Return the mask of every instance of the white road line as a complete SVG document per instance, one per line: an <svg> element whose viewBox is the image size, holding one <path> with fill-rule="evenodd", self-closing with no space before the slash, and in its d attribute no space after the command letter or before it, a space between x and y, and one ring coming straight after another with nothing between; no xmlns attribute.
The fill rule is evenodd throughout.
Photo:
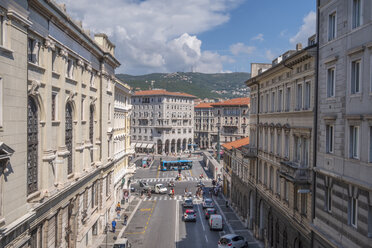
<svg viewBox="0 0 372 248"><path fill-rule="evenodd" d="M215 200L214 198L211 199L214 201L214 205L217 206L218 210L218 211L222 216L224 220L224 224L225 222L226 224L227 225L230 232L231 233L235 233L232 228L230 224L229 224L225 215L222 210L218 204Z"/></svg>
<svg viewBox="0 0 372 248"><path fill-rule="evenodd" d="M200 205L198 205L198 210L199 208L198 214L199 212L200 221L202 225L203 230L205 231L205 229L202 216L201 215Z"/></svg>
<svg viewBox="0 0 372 248"><path fill-rule="evenodd" d="M176 202L176 211L175 226L175 240L176 248L178 244L179 230L179 208L178 199Z"/></svg>
<svg viewBox="0 0 372 248"><path fill-rule="evenodd" d="M207 243L208 243L208 239L205 233L205 238Z"/></svg>

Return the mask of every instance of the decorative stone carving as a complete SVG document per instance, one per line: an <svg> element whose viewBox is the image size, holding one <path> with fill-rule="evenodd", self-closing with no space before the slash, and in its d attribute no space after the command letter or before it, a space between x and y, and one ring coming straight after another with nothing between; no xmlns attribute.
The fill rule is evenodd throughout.
<svg viewBox="0 0 372 248"><path fill-rule="evenodd" d="M53 41L49 39L45 39L44 46L48 49L50 49L54 51L55 49L55 42L53 42Z"/></svg>
<svg viewBox="0 0 372 248"><path fill-rule="evenodd" d="M82 59L80 59L77 61L77 65L81 67L84 67L84 63Z"/></svg>
<svg viewBox="0 0 372 248"><path fill-rule="evenodd" d="M41 83L39 81L35 80L33 80L29 86L28 84L28 94L31 95L35 95L33 96L39 95L39 88L41 85Z"/></svg>
<svg viewBox="0 0 372 248"><path fill-rule="evenodd" d="M66 49L62 48L60 51L60 55L64 58L67 58L68 57L68 53Z"/></svg>
<svg viewBox="0 0 372 248"><path fill-rule="evenodd" d="M88 71L92 71L92 66L89 64L86 65L86 70Z"/></svg>
<svg viewBox="0 0 372 248"><path fill-rule="evenodd" d="M70 102L74 101L74 99L77 94L77 92L70 92L68 97L67 101Z"/></svg>

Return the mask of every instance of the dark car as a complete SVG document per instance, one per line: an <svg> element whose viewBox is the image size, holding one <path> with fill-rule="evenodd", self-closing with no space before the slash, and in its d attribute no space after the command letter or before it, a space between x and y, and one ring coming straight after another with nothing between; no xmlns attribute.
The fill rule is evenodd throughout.
<svg viewBox="0 0 372 248"><path fill-rule="evenodd" d="M209 219L210 215L215 214L217 214L217 210L214 208L207 208L205 211L205 218L208 219Z"/></svg>

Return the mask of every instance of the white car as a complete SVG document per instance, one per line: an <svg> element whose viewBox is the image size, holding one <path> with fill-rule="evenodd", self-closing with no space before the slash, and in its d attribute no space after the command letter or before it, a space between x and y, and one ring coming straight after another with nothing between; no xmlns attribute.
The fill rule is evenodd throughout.
<svg viewBox="0 0 372 248"><path fill-rule="evenodd" d="M166 187L162 184L156 184L154 187L154 192L160 194L166 194L168 191Z"/></svg>
<svg viewBox="0 0 372 248"><path fill-rule="evenodd" d="M218 248L227 248L231 247L240 248L248 248L248 243L243 236L238 235L234 234L229 234L222 236L218 242Z"/></svg>
<svg viewBox="0 0 372 248"><path fill-rule="evenodd" d="M209 198L207 198L203 201L202 205L203 209L208 208L213 208L214 206L213 200Z"/></svg>

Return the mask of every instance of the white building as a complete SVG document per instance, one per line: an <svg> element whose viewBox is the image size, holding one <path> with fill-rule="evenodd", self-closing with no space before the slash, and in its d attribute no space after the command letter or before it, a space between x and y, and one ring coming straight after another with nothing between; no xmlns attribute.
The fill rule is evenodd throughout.
<svg viewBox="0 0 372 248"><path fill-rule="evenodd" d="M137 91L132 98L133 111L132 118L132 127L131 131L132 143L137 152L150 152L154 151L158 154L173 153L179 152L191 149L194 135L193 131L194 125L194 96L185 93L173 92L169 92L165 90L150 90L146 91Z"/></svg>

